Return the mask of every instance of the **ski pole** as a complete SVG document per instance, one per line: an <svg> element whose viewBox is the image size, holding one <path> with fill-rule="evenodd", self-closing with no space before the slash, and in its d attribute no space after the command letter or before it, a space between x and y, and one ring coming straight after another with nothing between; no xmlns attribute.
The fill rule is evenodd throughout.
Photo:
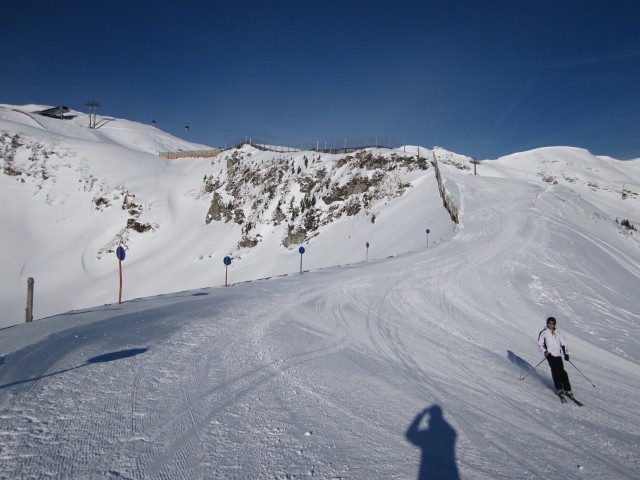
<svg viewBox="0 0 640 480"><path fill-rule="evenodd" d="M566 360L573 365L576 369L585 379L591 383L593 387L596 387L596 385L585 375L569 360Z"/></svg>
<svg viewBox="0 0 640 480"><path fill-rule="evenodd" d="M546 358L543 358L539 363L528 372L527 373L526 375L522 376L521 376L520 380L524 380L527 376L537 368Z"/></svg>

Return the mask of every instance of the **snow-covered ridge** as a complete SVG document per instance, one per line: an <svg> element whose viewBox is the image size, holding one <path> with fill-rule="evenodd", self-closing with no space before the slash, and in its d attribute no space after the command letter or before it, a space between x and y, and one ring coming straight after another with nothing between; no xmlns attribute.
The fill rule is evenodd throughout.
<svg viewBox="0 0 640 480"><path fill-rule="evenodd" d="M210 149L212 147L185 141L162 131L153 126L116 118L99 116L95 129L89 128L89 114L71 110L67 115L70 119L62 120L48 117L33 113L50 107L41 105L30 105L20 106L0 105L0 120L15 123L15 127L20 131L27 125L48 132L56 137L102 143L111 143L129 149L155 154L161 151L194 150ZM40 132L41 136L47 136L45 132Z"/></svg>
<svg viewBox="0 0 640 480"><path fill-rule="evenodd" d="M412 146L399 151L371 149L347 156L305 152L282 153L262 151L249 146L228 151L212 159L168 159L157 157L157 151L206 149L170 136L153 127L119 119L99 119L96 130L88 128L88 115L69 111L70 120L53 119L30 113L45 107L36 105L19 107L0 106L0 133L3 162L3 200L17 208L3 212L3 223L11 225L1 239L5 248L16 253L6 261L2 279L7 307L2 324L21 322L24 304L20 298L28 277L36 278L36 319L65 310L110 302L113 294L113 252L119 244L131 251L125 264L129 276L141 280L125 284L129 298L211 285L213 268L225 255L233 256L232 281L240 281L285 273L295 269L290 255L301 243L310 248L309 269L362 260L365 242L370 242L372 260L423 246L425 227L433 228L432 242L451 234L452 226L440 204L430 165L431 152L423 148L420 159ZM401 236L388 235L407 200L421 203L421 208L412 208ZM53 265L64 266L64 275Z"/></svg>
<svg viewBox="0 0 640 480"><path fill-rule="evenodd" d="M425 247L427 227L432 245L452 236L455 229L440 200L431 161L437 157L448 193L464 216L465 194L457 176L474 174L470 158L438 148L369 149L349 154L326 154L309 151L283 153L263 151L249 146L227 151L211 159L166 159L158 157L158 151L208 149L179 139L151 126L125 120L99 117L96 130L88 128L88 115L70 111L67 121L33 114L45 106L0 106L0 137L2 141L2 203L12 207L3 209L2 249L13 253L4 259L0 300L5 310L0 325L18 324L23 318L26 278L36 278L36 318L71 309L112 302L115 295L115 246L122 245L130 251L126 263L125 299L217 284L220 276L214 274L224 256L232 255L231 282L243 281L296 271L296 246L305 244L307 269L362 261L367 241L371 260ZM563 185L580 195L594 195L611 226L632 237L633 233L614 222L638 223L638 183L629 180L640 177L640 161L623 162L567 147L555 147L516 154L476 165L480 176L494 176L546 186ZM629 200L619 202L622 192Z"/></svg>

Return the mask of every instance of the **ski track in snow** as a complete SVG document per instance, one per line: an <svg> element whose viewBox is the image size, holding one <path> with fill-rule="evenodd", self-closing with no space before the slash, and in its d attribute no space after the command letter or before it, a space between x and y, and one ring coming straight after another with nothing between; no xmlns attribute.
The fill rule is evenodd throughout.
<svg viewBox="0 0 640 480"><path fill-rule="evenodd" d="M31 349L9 355L2 377L2 471L11 478L35 478L50 470L53 476L68 478L318 478L414 478L420 456L402 437L414 414L432 404L440 405L457 435L457 463L461 478L551 478L560 470L565 478L633 478L637 464L638 429L626 421L637 416L630 407L622 418L607 408L609 386L603 378L599 391L575 388L587 407L560 406L548 384L531 378L522 385L499 343L529 352L533 338L522 339L522 332L486 306L501 301L505 314L512 314L517 294L494 289L495 282L481 282L485 263L495 263L495 256L484 255L474 240L464 251L446 245L382 262L246 284L228 289L213 289L170 312L159 310L124 315L108 328L105 321L72 330ZM101 353L136 347L149 349L138 356L89 365L86 359ZM486 291L487 304L478 306L467 300L469 288ZM638 397L631 387L621 397L624 406ZM580 379L571 371L573 383L580 385ZM513 227L503 219L503 232ZM496 339L495 329L509 340Z"/></svg>
<svg viewBox="0 0 640 480"><path fill-rule="evenodd" d="M432 477L471 479L635 479L640 471L640 353L637 340L640 336L640 266L637 240L619 233L604 211L573 190L540 182L534 173L509 179L498 176L473 177L450 168L443 176L459 197L462 224L427 247L383 259L193 291L187 291L77 311L1 331L0 348L0 478L129 479L415 479L422 465ZM570 365L566 364L576 396L586 406L561 405L555 394L546 361L532 371L542 357L534 342L548 315L554 315L569 338L572 361L597 384L595 388ZM419 413L430 409L421 424L424 453L404 436ZM172 193L155 200L167 203L172 222L177 221L182 198ZM449 432L455 433L455 447L439 449L428 434L442 443L454 442ZM437 424L434 405L444 412Z"/></svg>

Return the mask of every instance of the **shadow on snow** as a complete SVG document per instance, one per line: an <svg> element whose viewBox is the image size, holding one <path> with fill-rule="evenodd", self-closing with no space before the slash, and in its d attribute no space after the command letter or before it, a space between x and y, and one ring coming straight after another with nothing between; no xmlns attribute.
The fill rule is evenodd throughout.
<svg viewBox="0 0 640 480"><path fill-rule="evenodd" d="M421 464L417 480L459 480L459 475L456 463L455 454L456 431L443 417L442 408L438 405L433 405L417 415L405 433L407 440L421 449ZM428 416L427 428L420 428L423 419Z"/></svg>
<svg viewBox="0 0 640 480"><path fill-rule="evenodd" d="M549 388L555 392L555 389L552 382L548 376L543 376L538 369L516 354L510 350L507 350L508 355L508 359L514 364L522 370L522 374L520 378L522 379L522 376L534 377L541 383Z"/></svg>
<svg viewBox="0 0 640 480"><path fill-rule="evenodd" d="M146 352L149 348L137 348L135 349L130 349L117 351L104 354L90 358L84 364L33 378L21 380L6 384L0 385L0 389L35 381L67 372L94 364L110 362L116 360L135 356Z"/></svg>

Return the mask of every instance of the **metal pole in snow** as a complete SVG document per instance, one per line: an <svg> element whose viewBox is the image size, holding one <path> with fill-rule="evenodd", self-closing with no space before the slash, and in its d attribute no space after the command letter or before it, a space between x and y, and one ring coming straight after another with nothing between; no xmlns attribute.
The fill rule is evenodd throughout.
<svg viewBox="0 0 640 480"><path fill-rule="evenodd" d="M122 262L120 258L118 259L119 263L119 291L118 304L121 304L122 294L122 287L123 283L122 278Z"/></svg>
<svg viewBox="0 0 640 480"><path fill-rule="evenodd" d="M228 266L231 264L231 260L232 261L230 256L225 256L223 260L223 262L225 266L225 287L229 286L228 285Z"/></svg>
<svg viewBox="0 0 640 480"><path fill-rule="evenodd" d="M305 248L301 246L300 248L299 246L300 260L300 274L304 273L303 272L302 267L302 257L305 252Z"/></svg>
<svg viewBox="0 0 640 480"><path fill-rule="evenodd" d="M587 377L573 364L574 363L569 360L567 360L569 363L573 365L576 369L588 382L592 384L593 387L596 387L596 385Z"/></svg>
<svg viewBox="0 0 640 480"><path fill-rule="evenodd" d="M122 276L122 261L125 259L126 255L125 249L121 246L119 246L116 250L116 254L118 259L119 265L119 291L118 304L121 304L122 294L122 287L123 283Z"/></svg>
<svg viewBox="0 0 640 480"><path fill-rule="evenodd" d="M520 380L524 380L531 372L535 371L540 364L546 360L546 358L543 358L539 363L528 372L520 377Z"/></svg>

